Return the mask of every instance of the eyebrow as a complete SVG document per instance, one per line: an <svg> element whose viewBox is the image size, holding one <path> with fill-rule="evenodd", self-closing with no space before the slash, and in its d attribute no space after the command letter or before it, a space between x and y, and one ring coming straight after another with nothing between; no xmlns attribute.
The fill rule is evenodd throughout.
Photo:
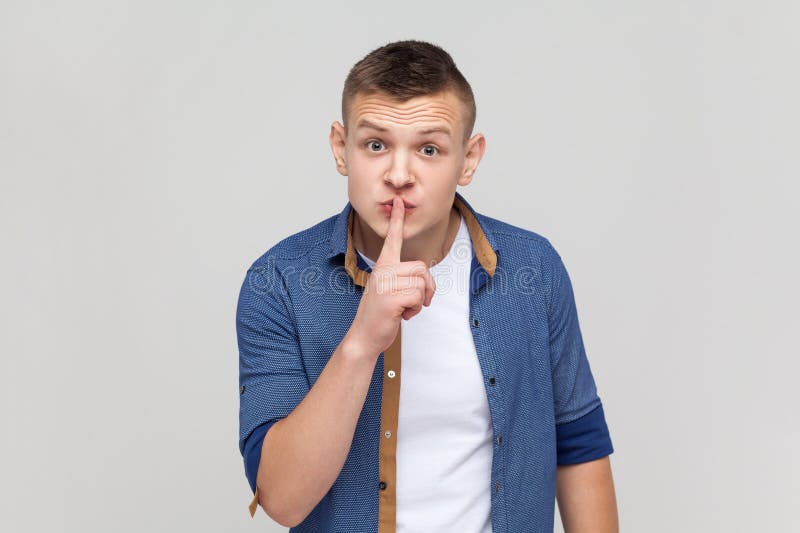
<svg viewBox="0 0 800 533"><path fill-rule="evenodd" d="M366 119L360 119L356 125L356 129L367 128L373 129L380 132L388 132L387 128L378 125ZM444 126L435 126L430 128L427 128L418 132L420 134L425 135L433 133L442 133L451 136L451 132L450 129Z"/></svg>

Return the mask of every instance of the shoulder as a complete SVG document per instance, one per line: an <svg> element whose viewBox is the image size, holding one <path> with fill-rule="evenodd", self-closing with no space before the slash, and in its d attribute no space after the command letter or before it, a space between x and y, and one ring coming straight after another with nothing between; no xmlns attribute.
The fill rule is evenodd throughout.
<svg viewBox="0 0 800 533"><path fill-rule="evenodd" d="M271 264L296 262L305 260L310 256L327 253L332 231L338 215L333 215L307 228L283 238L268 249L251 264L249 270L261 270Z"/></svg>
<svg viewBox="0 0 800 533"><path fill-rule="evenodd" d="M330 238L338 215L333 215L307 228L285 237L270 247L249 265L244 276L239 295L239 311L249 302L260 302L264 299L283 297L286 293L287 276L294 272L302 271L309 265L319 265L330 252Z"/></svg>
<svg viewBox="0 0 800 533"><path fill-rule="evenodd" d="M542 234L481 213L475 212L476 218L489 239L500 252L501 256L505 250L509 258L529 259L533 257L550 262L556 252L550 240Z"/></svg>
<svg viewBox="0 0 800 533"><path fill-rule="evenodd" d="M475 213L487 237L497 251L498 256L497 271L503 273L506 278L515 282L540 284L545 288L543 294L546 307L550 309L554 293L560 289L565 271L563 261L548 237L538 232L508 223L502 220L482 214Z"/></svg>

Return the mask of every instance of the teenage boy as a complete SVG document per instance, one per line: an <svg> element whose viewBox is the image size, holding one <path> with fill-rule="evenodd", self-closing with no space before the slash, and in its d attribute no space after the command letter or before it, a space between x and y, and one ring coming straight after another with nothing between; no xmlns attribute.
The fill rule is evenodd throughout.
<svg viewBox="0 0 800 533"><path fill-rule="evenodd" d="M236 315L240 360L240 449L254 497L249 512L261 505L270 517L295 532L552 532L556 496L567 533L618 531L615 497L608 455L614 451L582 341L570 278L558 253L545 237L476 212L455 187L469 185L485 149L485 136L472 133L475 117L473 92L447 52L430 43L402 40L374 50L352 68L343 87L342 122L332 123L330 141L338 172L348 178L348 203L341 212L277 243L251 266L242 286Z"/></svg>

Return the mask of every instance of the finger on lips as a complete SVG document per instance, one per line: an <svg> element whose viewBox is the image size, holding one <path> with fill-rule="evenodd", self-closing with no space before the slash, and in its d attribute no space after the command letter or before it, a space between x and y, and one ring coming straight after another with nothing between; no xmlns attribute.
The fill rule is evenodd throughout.
<svg viewBox="0 0 800 533"><path fill-rule="evenodd" d="M400 263L404 217L404 206L403 201L395 197L392 204L392 208L389 225L382 249L377 262L384 264L395 264Z"/></svg>
<svg viewBox="0 0 800 533"><path fill-rule="evenodd" d="M393 265L395 275L401 277L420 277L424 283L422 290L422 305L429 306L435 293L436 286L433 277L424 262L418 261L401 262L401 255L403 240L404 217L405 211L403 201L396 196L393 200L388 230L379 256L375 264Z"/></svg>

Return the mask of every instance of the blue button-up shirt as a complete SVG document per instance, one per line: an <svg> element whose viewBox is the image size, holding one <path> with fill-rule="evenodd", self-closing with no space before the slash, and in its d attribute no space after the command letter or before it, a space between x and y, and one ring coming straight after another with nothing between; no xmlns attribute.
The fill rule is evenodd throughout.
<svg viewBox="0 0 800 533"><path fill-rule="evenodd" d="M548 532L553 531L556 465L580 463L604 457L614 451L583 343L571 283L561 258L546 237L476 212L458 192L453 202L467 223L473 247L468 317L484 382L495 436L490 484L492 530L497 533ZM236 319L240 360L240 450L244 458L246 475L254 494L249 511L254 514L258 497L256 478L264 436L273 423L287 416L311 388L353 321L370 268L354 251L352 241L353 208L349 202L341 212L279 242L252 264L241 287ZM337 480L311 513L290 532L394 532L394 494L384 492L394 473L381 437L388 410L381 405L397 405L399 389L385 386L384 363L395 355L388 350L378 357L349 453Z"/></svg>

